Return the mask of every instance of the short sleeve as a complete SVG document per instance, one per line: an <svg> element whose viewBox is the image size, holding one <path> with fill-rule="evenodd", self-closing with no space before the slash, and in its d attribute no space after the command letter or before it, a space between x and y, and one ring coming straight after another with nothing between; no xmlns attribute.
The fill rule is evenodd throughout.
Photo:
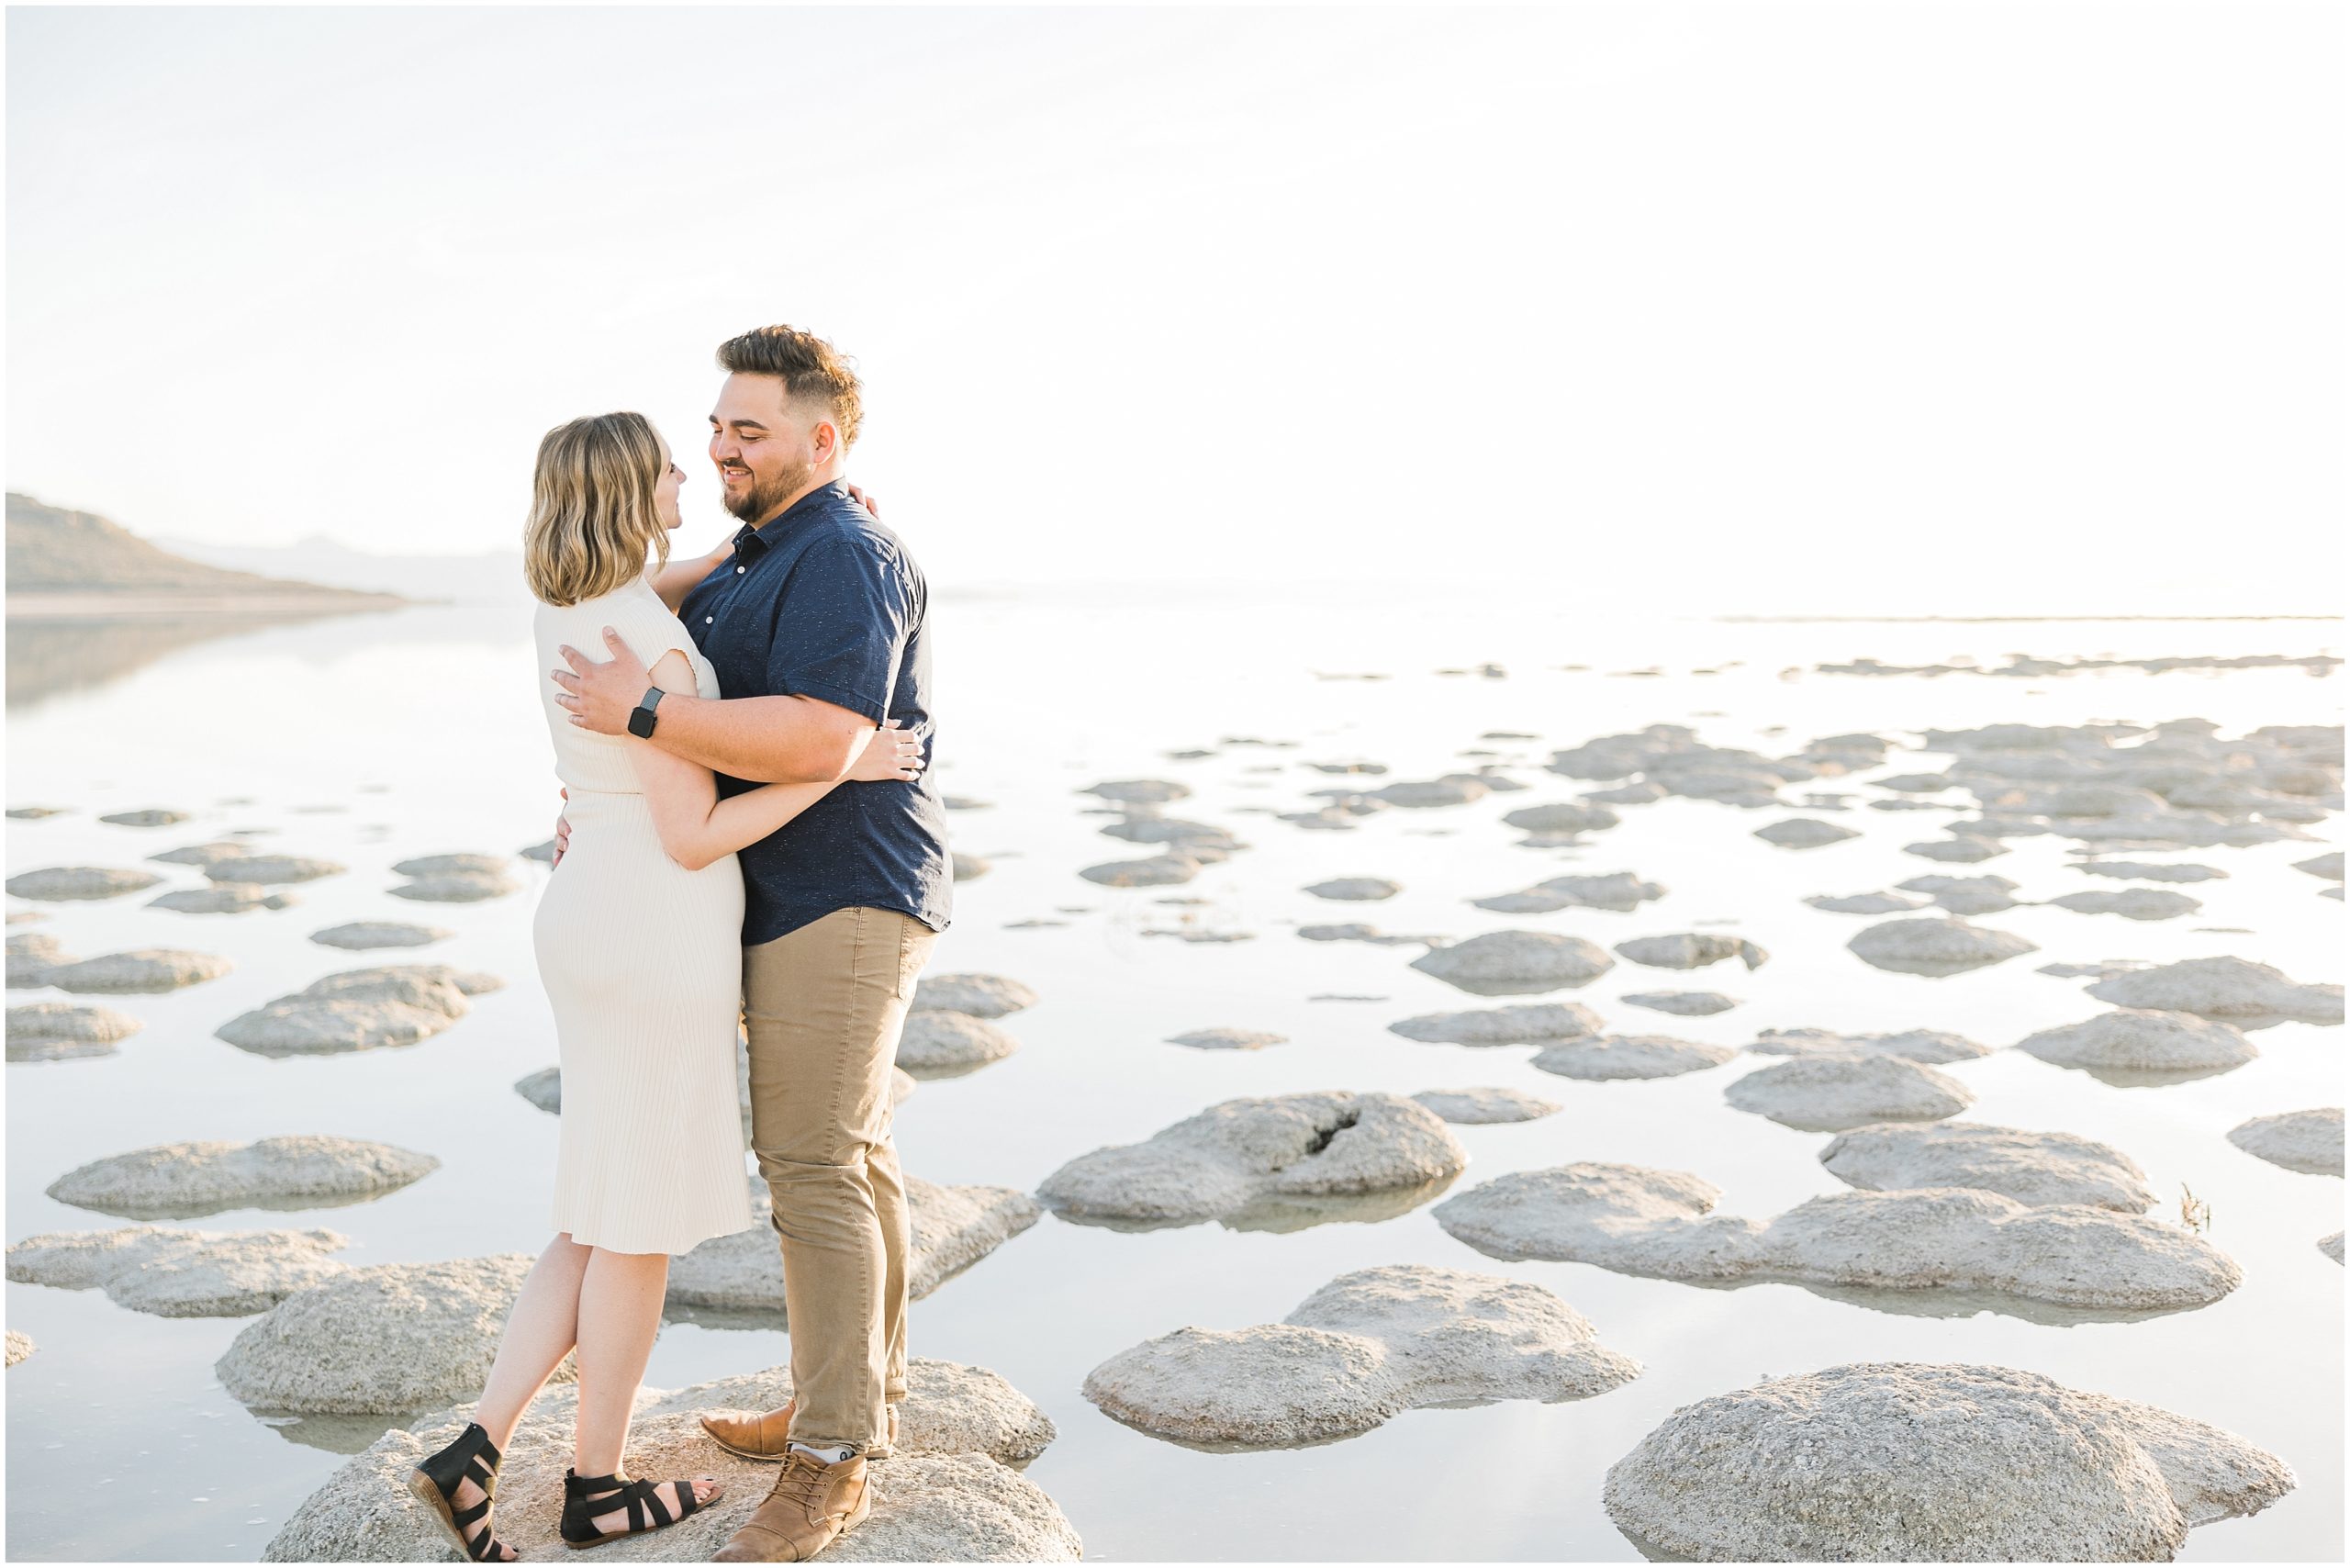
<svg viewBox="0 0 2350 1568"><path fill-rule="evenodd" d="M649 671L669 649L677 649L692 666L695 643L681 622L655 599L613 607L606 621Z"/></svg>
<svg viewBox="0 0 2350 1568"><path fill-rule="evenodd" d="M911 592L902 566L860 537L846 535L813 542L795 567L795 578L806 574L778 616L769 658L769 685L775 692L811 697L859 713L878 725L887 719L912 620Z"/></svg>

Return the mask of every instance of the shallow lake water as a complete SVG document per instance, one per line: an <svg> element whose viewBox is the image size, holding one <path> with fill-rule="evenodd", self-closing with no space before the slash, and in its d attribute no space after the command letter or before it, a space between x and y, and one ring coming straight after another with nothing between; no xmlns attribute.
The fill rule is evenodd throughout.
<svg viewBox="0 0 2350 1568"><path fill-rule="evenodd" d="M1917 747L1928 727L2208 719L2230 737L2263 724L2340 724L2342 683L2300 667L1924 678L1818 674L1820 662L2339 653L2338 622L1757 623L1588 615L1545 604L1241 595L956 599L936 608L942 786L993 804L952 814L956 847L993 863L966 884L931 969L1013 975L1043 999L1005 1021L1021 1051L969 1076L923 1083L898 1117L907 1170L934 1181L1034 1187L1063 1161L1243 1094L1514 1085L1565 1106L1533 1123L1455 1128L1472 1160L1452 1192L1511 1170L1595 1159L1695 1171L1723 1190L1725 1211L1764 1216L1841 1186L1814 1158L1826 1141L1727 1106L1722 1089L1764 1058L1663 1081L1589 1083L1535 1071L1532 1048L1414 1044L1385 1029L1404 1015L1487 1003L1407 967L1417 948L1300 940L1297 924L1351 920L1457 937L1516 927L1592 938L1712 929L1753 937L1771 961L1682 974L1623 963L1575 991L1616 1029L1740 1045L1765 1027L1944 1028L1998 1047L2103 1008L2041 964L2239 954L2307 980L2338 980L2344 909L2291 864L2339 845L2337 818L2300 842L2145 855L2224 866L2194 914L2148 924L2032 906L1980 918L2041 951L1945 980L1876 970L1843 946L1868 921L1801 903L1937 871L2006 875L2031 900L2081 889L2069 839L2029 836L1982 866L1941 866L1901 850L1971 810L1873 812L1866 778L1947 766ZM2221 1425L2288 1461L2300 1485L2261 1515L2194 1530L2188 1560L2334 1560L2343 1557L2342 1272L2313 1243L2342 1226L2342 1182L2256 1161L2223 1137L2247 1115L2342 1103L2343 1031L2288 1022L2255 1034L2260 1058L2235 1071L2159 1088L2121 1088L2009 1051L1944 1068L1976 1094L1968 1120L2082 1132L2134 1157L2172 1219L2190 1187L2245 1282L2211 1307L2126 1321L1909 1293L1864 1296L1774 1283L1707 1289L1576 1264L1494 1261L1442 1232L1425 1204L1395 1217L1270 1234L1211 1223L1137 1233L1047 1217L912 1307L913 1352L993 1367L1046 1409L1060 1436L1029 1468L1100 1559L1637 1559L1599 1504L1605 1471L1677 1406L1762 1378L1864 1359L2003 1363ZM227 977L168 995L100 999L146 1025L110 1057L7 1066L7 1238L118 1224L43 1195L57 1176L91 1159L163 1141L330 1132L433 1153L441 1170L382 1200L325 1210L208 1215L197 1227L331 1226L354 1264L539 1249L557 1125L510 1088L556 1054L529 945L544 866L519 861L524 891L476 905L415 905L388 896L393 861L445 851L510 852L547 837L557 805L525 607L459 605L154 642L145 661L101 626L49 634L9 693L7 803L72 810L7 825L6 868L143 864L151 853L250 831L258 846L344 863L285 910L200 917L142 907L147 897L35 905L70 954L185 946L232 959ZM300 1501L388 1422L265 1422L220 1389L212 1364L249 1318L158 1319L80 1293L10 1282L6 1320L39 1348L6 1374L7 1554L20 1559L254 1559ZM1363 1436L1287 1451L1203 1452L1110 1420L1080 1394L1086 1372L1118 1350L1180 1327L1273 1323L1335 1274L1395 1261L1504 1272L1552 1289L1645 1371L1595 1399L1410 1411ZM1543 772L1551 750L1662 722L1772 756L1858 730L1894 743L1884 768L1787 787L1785 811L1668 797L1576 848L1524 848L1503 812L1606 787ZM446 961L507 980L449 1031L417 1046L331 1058L262 1058L212 1037L224 1020L339 969ZM1180 889L1108 890L1077 870L1150 852L1103 835L1093 781L1147 776L1192 787L1171 813L1227 826L1250 846ZM1530 788L1453 808L1377 812L1350 832L1309 832L1274 818L1342 781L1305 765L1360 759L1417 779L1498 760ZM671 1388L782 1361L781 1331L672 1321L655 1350L647 1381ZM1467 902L1569 871L1633 871L1670 890L1634 913L1490 914ZM421 920L455 935L425 949L349 955L308 942L311 931L354 918ZM1617 1000L1654 989L1721 989L1742 1003L1713 1017L1671 1018ZM1791 853L1751 832L1798 813L1846 823L1862 837ZM1192 1051L1165 1036L1220 1024L1282 1033L1289 1042L1257 1052ZM1342 874L1393 878L1406 890L1382 904L1330 904L1300 890ZM107 826L97 815L153 805L194 813L168 829ZM1248 938L1186 943L1181 928Z"/></svg>

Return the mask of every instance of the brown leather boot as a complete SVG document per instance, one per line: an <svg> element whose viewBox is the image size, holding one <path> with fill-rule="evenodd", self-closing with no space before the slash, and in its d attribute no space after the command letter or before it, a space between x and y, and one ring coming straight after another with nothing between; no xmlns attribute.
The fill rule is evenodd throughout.
<svg viewBox="0 0 2350 1568"><path fill-rule="evenodd" d="M700 1424L719 1445L739 1457L768 1462L781 1462L788 1452L789 1426L796 1405L796 1399L773 1411L758 1414L725 1410L700 1417ZM865 1457L872 1462L892 1458L900 1427L899 1403L886 1404L886 1439L865 1450Z"/></svg>
<svg viewBox="0 0 2350 1568"><path fill-rule="evenodd" d="M806 1562L866 1518L872 1506L865 1456L854 1453L831 1465L804 1451L790 1451L769 1495L712 1559L718 1562Z"/></svg>

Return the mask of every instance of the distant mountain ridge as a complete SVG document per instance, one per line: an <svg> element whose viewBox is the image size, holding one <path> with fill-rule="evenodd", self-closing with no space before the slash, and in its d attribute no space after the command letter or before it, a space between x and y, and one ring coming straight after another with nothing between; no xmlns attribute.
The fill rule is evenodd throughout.
<svg viewBox="0 0 2350 1568"><path fill-rule="evenodd" d="M9 597L138 598L143 603L183 599L210 605L230 600L241 607L261 607L276 600L318 605L348 600L353 607L388 596L222 567L177 556L100 515L50 505L28 495L6 492L6 586Z"/></svg>
<svg viewBox="0 0 2350 1568"><path fill-rule="evenodd" d="M486 551L465 554L394 554L357 549L323 535L312 535L288 546L226 545L160 535L155 543L183 557L223 568L297 577L303 580L374 592L392 592L420 600L468 603L504 603L529 599L520 549Z"/></svg>

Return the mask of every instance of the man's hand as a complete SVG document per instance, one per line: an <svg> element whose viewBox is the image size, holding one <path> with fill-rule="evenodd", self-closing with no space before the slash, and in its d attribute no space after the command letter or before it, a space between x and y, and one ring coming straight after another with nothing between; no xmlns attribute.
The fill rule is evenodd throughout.
<svg viewBox="0 0 2350 1568"><path fill-rule="evenodd" d="M567 817L559 812L554 838L554 849L550 864L551 869L558 864L567 849L568 827ZM567 788L559 789L559 793L567 802Z"/></svg>
<svg viewBox="0 0 2350 1568"><path fill-rule="evenodd" d="M601 663L589 659L567 644L558 649L570 668L552 671L552 678L565 689L555 701L571 711L570 723L601 734L616 735L626 733L627 717L652 682L650 673L612 628L604 627L602 635L612 658Z"/></svg>

